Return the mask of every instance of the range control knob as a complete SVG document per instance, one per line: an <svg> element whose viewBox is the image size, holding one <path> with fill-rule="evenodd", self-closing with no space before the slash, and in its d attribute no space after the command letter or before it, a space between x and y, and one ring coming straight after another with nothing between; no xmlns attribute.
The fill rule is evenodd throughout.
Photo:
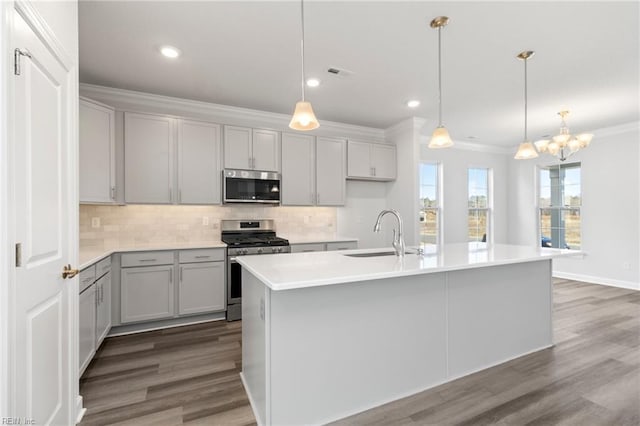
<svg viewBox="0 0 640 426"><path fill-rule="evenodd" d="M258 248L257 251L258 254L262 254L263 253L263 249L262 248Z"/></svg>
<svg viewBox="0 0 640 426"><path fill-rule="evenodd" d="M248 249L244 248L246 249L241 249L241 253L245 255L248 254Z"/></svg>

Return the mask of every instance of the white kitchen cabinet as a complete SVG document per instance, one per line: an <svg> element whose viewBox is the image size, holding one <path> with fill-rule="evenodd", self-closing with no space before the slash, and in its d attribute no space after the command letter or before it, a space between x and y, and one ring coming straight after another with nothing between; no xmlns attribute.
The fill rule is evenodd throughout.
<svg viewBox="0 0 640 426"><path fill-rule="evenodd" d="M199 263L180 264L179 269L179 282L178 307L180 315L193 314L207 312L224 311L226 307L225 288L224 262L203 262Z"/></svg>
<svg viewBox="0 0 640 426"><path fill-rule="evenodd" d="M94 286L96 291L96 341L95 345L96 349L100 347L101 344L111 328L111 272L108 272L97 280Z"/></svg>
<svg viewBox="0 0 640 426"><path fill-rule="evenodd" d="M301 134L282 133L282 158L281 197L281 205L313 206L316 201L315 176L315 137Z"/></svg>
<svg viewBox="0 0 640 426"><path fill-rule="evenodd" d="M108 106L92 100L80 97L79 106L79 203L114 203L116 195L115 146L115 110Z"/></svg>
<svg viewBox="0 0 640 426"><path fill-rule="evenodd" d="M79 318L78 316L79 324L78 346L79 348L79 377L89 364L95 353L96 345L96 323L95 319L96 311L96 285L92 284L79 294Z"/></svg>
<svg viewBox="0 0 640 426"><path fill-rule="evenodd" d="M376 144L364 142L348 141L347 148L347 178L352 179L375 180L385 181L394 180L396 177L396 150L395 146L391 145Z"/></svg>
<svg viewBox="0 0 640 426"><path fill-rule="evenodd" d="M345 176L346 144L345 140L320 137L316 140L315 160L316 180L316 204L320 206L339 206L345 204L346 181Z"/></svg>
<svg viewBox="0 0 640 426"><path fill-rule="evenodd" d="M121 322L126 323L156 319L169 318L174 315L174 265L161 265L159 266L125 267L121 269Z"/></svg>
<svg viewBox="0 0 640 426"><path fill-rule="evenodd" d="M134 203L170 204L173 200L173 171L174 119L169 117L147 114L125 113L124 117L125 175L125 203Z"/></svg>
<svg viewBox="0 0 640 426"><path fill-rule="evenodd" d="M220 143L220 126L216 124L185 120L177 120L178 132L177 146L178 158L178 204L220 204L221 178Z"/></svg>
<svg viewBox="0 0 640 426"><path fill-rule="evenodd" d="M224 128L224 168L236 169L272 171L276 172L280 171L280 140L278 132L267 130L225 125Z"/></svg>

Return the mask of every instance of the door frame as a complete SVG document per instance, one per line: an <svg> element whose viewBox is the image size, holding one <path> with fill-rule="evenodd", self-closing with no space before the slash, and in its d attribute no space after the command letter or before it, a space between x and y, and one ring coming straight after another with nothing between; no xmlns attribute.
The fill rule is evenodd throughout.
<svg viewBox="0 0 640 426"><path fill-rule="evenodd" d="M14 132L13 43L13 10L19 13L67 71L69 87L69 99L73 99L68 112L68 124L71 137L68 163L77 166L67 170L68 186L64 189L69 195L71 204L78 207L78 73L77 52L68 52L30 1L20 0L5 0L0 2L0 20L2 24L0 64L0 156L0 417L19 417L19 413L15 413L15 381L23 379L15 376L15 312L13 311L16 283L14 246L16 239L15 231L17 220L14 213L15 199L14 189L15 172L12 160L15 154L13 136ZM83 413L82 399L79 395L78 356L78 278L69 281L68 298L68 326L69 379L68 411L76 422ZM69 227L69 262L78 265L78 208L70 208L69 223L77 225Z"/></svg>

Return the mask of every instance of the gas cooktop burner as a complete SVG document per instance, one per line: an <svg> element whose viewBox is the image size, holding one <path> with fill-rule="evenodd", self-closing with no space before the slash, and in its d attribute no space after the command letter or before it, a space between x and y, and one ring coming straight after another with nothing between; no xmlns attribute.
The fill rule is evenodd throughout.
<svg viewBox="0 0 640 426"><path fill-rule="evenodd" d="M222 241L230 246L237 247L248 247L271 246L282 246L289 245L288 240L273 235L263 236L264 235L256 236L226 236L222 235Z"/></svg>

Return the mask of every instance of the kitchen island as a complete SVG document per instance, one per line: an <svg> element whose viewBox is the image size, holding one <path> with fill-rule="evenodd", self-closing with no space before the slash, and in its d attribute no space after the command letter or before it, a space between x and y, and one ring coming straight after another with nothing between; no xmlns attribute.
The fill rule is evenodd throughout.
<svg viewBox="0 0 640 426"><path fill-rule="evenodd" d="M576 255L574 251L497 244L470 243L427 247L421 256L414 251L398 258L389 250L377 249L242 257L239 261L243 267L243 366L241 375L258 423L269 425L322 424L360 412L532 352L552 346L552 294L551 259L560 256Z"/></svg>

